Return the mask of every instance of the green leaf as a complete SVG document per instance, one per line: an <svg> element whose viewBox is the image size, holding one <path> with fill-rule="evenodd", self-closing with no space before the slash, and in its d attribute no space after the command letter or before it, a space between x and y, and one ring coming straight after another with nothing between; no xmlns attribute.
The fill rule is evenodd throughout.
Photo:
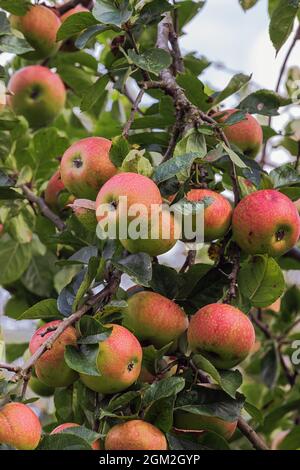
<svg viewBox="0 0 300 470"><path fill-rule="evenodd" d="M264 421L264 417L262 412L256 407L250 403L249 402L245 402L244 406L244 410L258 423L262 425Z"/></svg>
<svg viewBox="0 0 300 470"><path fill-rule="evenodd" d="M118 261L112 260L112 264L118 269L123 272L129 275L135 283L148 287L152 277L152 267L151 258L148 254L144 253L138 253L130 255L123 259Z"/></svg>
<svg viewBox="0 0 300 470"><path fill-rule="evenodd" d="M258 0L239 0L239 2L244 11L246 11L250 9L258 3Z"/></svg>
<svg viewBox="0 0 300 470"><path fill-rule="evenodd" d="M247 168L247 166L235 152L224 143L221 144L221 145L228 155L230 159L234 164L240 168Z"/></svg>
<svg viewBox="0 0 300 470"><path fill-rule="evenodd" d="M245 98L241 101L237 108L245 111L251 114L260 114L266 116L275 116L279 115L278 108L285 106L291 103L291 99L281 97L280 95L270 90L262 89L250 94Z"/></svg>
<svg viewBox="0 0 300 470"><path fill-rule="evenodd" d="M207 148L205 138L203 134L196 129L192 129L185 135L183 139L179 141L175 148L174 157L181 156L185 154L192 153L197 153L197 158L202 159L207 153Z"/></svg>
<svg viewBox="0 0 300 470"><path fill-rule="evenodd" d="M79 49L81 49L85 48L87 44L90 40L96 36L97 36L103 32L107 31L111 28L110 27L102 25L97 24L88 28L76 38L75 42L75 46Z"/></svg>
<svg viewBox="0 0 300 470"><path fill-rule="evenodd" d="M34 50L26 40L22 38L9 34L1 36L0 37L0 51L8 53L11 53L20 55L30 51Z"/></svg>
<svg viewBox="0 0 300 470"><path fill-rule="evenodd" d="M11 178L7 175L1 170L0 171L0 187L9 187L14 185L14 182L12 178Z"/></svg>
<svg viewBox="0 0 300 470"><path fill-rule="evenodd" d="M300 405L300 400L299 399L295 400L289 400L287 403L281 404L270 411L265 418L264 423L262 430L265 433L269 434L278 427L278 422L280 422L282 418L297 410L298 412Z"/></svg>
<svg viewBox="0 0 300 470"><path fill-rule="evenodd" d="M110 151L109 157L113 164L117 167L121 167L123 161L129 152L130 151L130 147L126 139L122 136L117 136L112 139L112 145Z"/></svg>
<svg viewBox="0 0 300 470"><path fill-rule="evenodd" d="M31 244L27 243L25 244L21 244L13 240L1 240L0 249L0 262L2 267L0 273L0 285L6 285L11 283L19 279L28 266L30 262L32 254Z"/></svg>
<svg viewBox="0 0 300 470"><path fill-rule="evenodd" d="M194 152L174 157L159 165L155 170L153 175L153 179L157 184L167 180L173 177L177 174L183 171L190 169L193 161L200 155Z"/></svg>
<svg viewBox="0 0 300 470"><path fill-rule="evenodd" d="M285 283L282 271L275 260L266 256L258 255L243 264L238 276L238 282L239 288L243 296L250 300L251 304L256 307L266 307L270 305L281 296L285 288Z"/></svg>
<svg viewBox="0 0 300 470"><path fill-rule="evenodd" d="M152 269L153 271L151 283L150 284L152 289L156 292L170 299L174 299L178 293L179 287L181 284L181 280L179 275L176 270L170 267L158 263L154 263Z"/></svg>
<svg viewBox="0 0 300 470"><path fill-rule="evenodd" d="M0 7L12 14L16 15L21 16L25 14L29 8L31 4L30 0L0 0Z"/></svg>
<svg viewBox="0 0 300 470"><path fill-rule="evenodd" d="M290 35L293 29L293 25L297 14L299 9L299 0L279 0L272 14L269 28L269 32L271 40L275 48L277 53L279 51Z"/></svg>
<svg viewBox="0 0 300 470"><path fill-rule="evenodd" d="M197 442L187 437L176 435L176 436L172 434L168 433L167 436L169 446L170 450L182 451L191 450L203 450L203 446Z"/></svg>
<svg viewBox="0 0 300 470"><path fill-rule="evenodd" d="M292 164L288 163L272 170L268 175L272 182L273 182L274 188L281 188L285 186L289 186L300 183L300 176L298 172Z"/></svg>
<svg viewBox="0 0 300 470"><path fill-rule="evenodd" d="M184 378L178 377L169 377L161 380L150 385L146 390L143 397L143 405L147 406L154 402L163 398L172 397L170 396L177 395L184 388L185 382Z"/></svg>
<svg viewBox="0 0 300 470"><path fill-rule="evenodd" d="M167 68L171 65L172 59L169 53L162 49L157 48L155 49L150 49L145 51L144 53L138 54L132 49L128 51L128 56L132 62L140 68L144 70L152 73L158 75L162 70Z"/></svg>
<svg viewBox="0 0 300 470"><path fill-rule="evenodd" d="M99 265L99 261L97 257L91 257L88 262L88 266L81 284L77 291L73 302L73 307L72 305L73 312L75 312L79 306L80 302L84 296L90 288L96 276L98 267Z"/></svg>
<svg viewBox="0 0 300 470"><path fill-rule="evenodd" d="M64 357L67 364L70 368L80 373L87 374L93 376L101 376L97 367L97 359L99 351L99 344L91 344L85 345L83 344L78 348L70 345L66 346L65 353Z"/></svg>
<svg viewBox="0 0 300 470"><path fill-rule="evenodd" d="M153 0L149 3L146 3L140 11L135 25L139 25L143 26L158 22L162 14L168 11L172 8L170 4L165 0Z"/></svg>
<svg viewBox="0 0 300 470"><path fill-rule="evenodd" d="M86 316L81 318L79 324L79 328L81 335L80 339L78 340L78 344L99 344L99 342L104 341L109 337L112 331L112 328L104 327L99 321L92 317Z"/></svg>
<svg viewBox="0 0 300 470"><path fill-rule="evenodd" d="M41 451L60 450L91 450L91 446L87 443L85 439L72 433L67 433L67 429L66 432L59 433L51 435L44 436L39 445L37 450Z"/></svg>
<svg viewBox="0 0 300 470"><path fill-rule="evenodd" d="M179 409L196 415L215 416L229 422L236 421L239 417L245 400L242 394L237 393L236 399L231 398L228 394L221 390L211 389L204 386L192 387L192 391L188 392L183 392L179 394L176 402L175 409Z"/></svg>
<svg viewBox="0 0 300 470"><path fill-rule="evenodd" d="M40 297L50 297L53 293L54 287L53 282L53 278L57 271L57 267L55 266L56 256L52 252L48 251L45 255L41 255L33 256L29 266L26 271L23 275L21 280L23 285L31 292L36 295Z"/></svg>
<svg viewBox="0 0 300 470"><path fill-rule="evenodd" d="M268 350L262 359L261 366L261 376L264 383L268 388L272 388L275 386L280 374L280 361L276 346L273 342L271 346Z"/></svg>
<svg viewBox="0 0 300 470"><path fill-rule="evenodd" d="M188 99L196 106L200 109L205 112L210 108L209 97L205 92L204 88L204 84L194 75L190 73L184 73L186 74L181 74L177 77L176 81L183 89Z"/></svg>
<svg viewBox="0 0 300 470"><path fill-rule="evenodd" d="M10 188L6 187L0 187L0 200L9 200L20 199L24 199L25 197L20 193Z"/></svg>
<svg viewBox="0 0 300 470"><path fill-rule="evenodd" d="M210 106L213 107L220 103L229 97L237 92L251 80L251 74L250 76L243 74L240 73L231 78L230 82L228 84L225 88L225 89L218 93L214 96L213 104Z"/></svg>
<svg viewBox="0 0 300 470"><path fill-rule="evenodd" d="M207 372L226 393L234 399L236 394L237 389L241 386L242 382L242 377L241 373L237 370L233 371L219 371L215 368L211 362L201 355L197 354L198 355L193 356L193 363L200 369L205 372Z"/></svg>
<svg viewBox="0 0 300 470"><path fill-rule="evenodd" d="M300 426L296 425L284 438L278 447L278 450L299 450L300 446Z"/></svg>
<svg viewBox="0 0 300 470"><path fill-rule="evenodd" d="M41 319L46 318L44 319L56 318L61 317L60 312L58 311L56 299L46 299L37 303L28 309L24 311L18 319L20 320L29 319Z"/></svg>
<svg viewBox="0 0 300 470"><path fill-rule="evenodd" d="M141 396L141 392L137 391L128 391L130 392L125 392L120 395L114 396L110 401L108 405L107 410L111 412L116 412L116 411L125 407L130 403L137 398Z"/></svg>
<svg viewBox="0 0 300 470"><path fill-rule="evenodd" d="M98 100L104 94L105 90L106 87L109 82L109 77L108 75L104 75L98 79L83 95L80 107L82 111L88 111Z"/></svg>
<svg viewBox="0 0 300 470"><path fill-rule="evenodd" d="M65 40L75 35L89 27L97 24L97 22L93 16L90 12L79 12L68 17L62 24L59 29L57 33L57 41Z"/></svg>
<svg viewBox="0 0 300 470"><path fill-rule="evenodd" d="M121 0L118 2L119 6L115 6L118 4L115 2L110 1L112 0L96 0L96 3L94 7L92 12L94 17L99 21L106 24L111 24L120 27L130 19L132 14L132 11L128 0Z"/></svg>
<svg viewBox="0 0 300 470"><path fill-rule="evenodd" d="M157 400L147 409L144 417L145 421L149 422L158 428L165 433L170 431L172 427L173 423L173 413L175 402L176 397L174 394L173 396L161 398L162 399Z"/></svg>

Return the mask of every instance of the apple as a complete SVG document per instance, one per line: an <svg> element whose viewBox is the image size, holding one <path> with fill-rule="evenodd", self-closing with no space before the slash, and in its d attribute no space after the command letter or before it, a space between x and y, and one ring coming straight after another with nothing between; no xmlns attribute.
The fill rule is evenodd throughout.
<svg viewBox="0 0 300 470"><path fill-rule="evenodd" d="M201 354L207 358L216 367L220 369L229 369L237 365L245 359L251 351L255 342L255 333L253 325L247 316L237 308L230 305L214 303L203 307L199 310L191 318L187 333L188 344L192 352Z"/></svg>
<svg viewBox="0 0 300 470"><path fill-rule="evenodd" d="M71 145L66 151L62 158L60 168L62 181L67 189L78 198L85 198L94 200L103 184L115 175L118 171L109 158L109 153L111 146L111 141L101 137L89 137L80 140Z"/></svg>
<svg viewBox="0 0 300 470"><path fill-rule="evenodd" d="M81 373L80 376L83 383L89 388L94 391L106 394L118 393L131 386L137 379L141 371L142 353L142 349L140 344L134 335L128 330L122 326L114 324L115 325L105 325L109 328L113 328L110 336L105 340L99 343L99 351L97 359L97 366L101 375L94 376Z"/></svg>
<svg viewBox="0 0 300 470"><path fill-rule="evenodd" d="M224 439L229 440L235 432L237 425L237 421L231 422L226 421L220 418L213 416L208 416L189 413L185 411L181 410L177 410L174 414L174 426L177 430L192 431L211 431L221 435Z"/></svg>
<svg viewBox="0 0 300 470"><path fill-rule="evenodd" d="M64 182L63 184L61 177L59 169L58 171L57 171L53 174L48 183L45 192L45 201L48 206L53 210L59 210L60 206L59 205L59 196L65 189Z"/></svg>
<svg viewBox="0 0 300 470"><path fill-rule="evenodd" d="M53 72L46 67L39 65L32 65L23 68L14 73L8 84L8 89L10 93L7 100L9 105L17 115L24 115L32 128L37 128L45 126L51 123L58 115L64 107L66 99L66 92L65 87L59 75Z"/></svg>
<svg viewBox="0 0 300 470"><path fill-rule="evenodd" d="M261 127L257 120L251 115L247 113L244 120L230 126L224 128L224 132L230 143L233 144L241 150L244 154L250 158L255 158L261 148L263 141L263 132ZM231 109L223 111L217 113L212 116L218 122L222 123L228 119L233 114L240 110L235 109Z"/></svg>
<svg viewBox="0 0 300 470"><path fill-rule="evenodd" d="M39 380L36 376L32 374L28 384L31 390L36 394L42 397L49 397L53 395L55 390L53 387L50 387Z"/></svg>
<svg viewBox="0 0 300 470"><path fill-rule="evenodd" d="M73 15L78 13L85 12L89 12L89 10L81 5L78 5L73 8L72 8L63 14L60 18L62 23L68 18Z"/></svg>
<svg viewBox="0 0 300 470"><path fill-rule="evenodd" d="M187 193L186 198L188 202L199 202L203 201L204 204L204 241L207 242L221 238L226 234L231 224L232 212L232 206L226 198L217 192L207 189L192 189ZM206 207L205 204L206 200L208 205ZM192 230L196 230L194 226Z"/></svg>
<svg viewBox="0 0 300 470"><path fill-rule="evenodd" d="M68 345L76 345L77 339L76 329L70 326L66 328L50 349L43 354L35 363L35 372L39 380L50 387L65 387L73 383L78 377L77 373L66 364L64 357L65 347ZM54 330L50 329L57 327L61 324L61 320L54 320L40 327L34 334L30 341L29 348L31 354L34 354L37 349L54 334Z"/></svg>
<svg viewBox="0 0 300 470"><path fill-rule="evenodd" d="M5 404L0 410L0 443L9 445L19 450L33 450L38 446L41 436L42 428L39 420L35 413L27 405L16 402Z"/></svg>
<svg viewBox="0 0 300 470"><path fill-rule="evenodd" d="M43 5L32 5L24 16L19 16L13 15L10 17L11 27L20 31L28 42L35 50L34 52L28 52L25 56L29 59L45 59L55 54L58 50L60 46L60 43L56 41L56 36L61 24L60 18L55 14L54 10Z"/></svg>
<svg viewBox="0 0 300 470"><path fill-rule="evenodd" d="M140 420L131 420L114 426L108 431L105 441L105 450L167 450L167 441L165 436L158 428L147 422Z"/></svg>
<svg viewBox="0 0 300 470"><path fill-rule="evenodd" d="M143 343L152 344L155 348L159 349L170 343L176 343L179 337L185 332L188 327L188 318L182 309L173 301L157 293L147 291L143 291L135 294L130 297L127 302L128 305L124 311L123 316L123 325L134 333L139 340Z"/></svg>
<svg viewBox="0 0 300 470"><path fill-rule="evenodd" d="M279 257L288 251L297 243L300 233L300 218L296 208L292 201L286 196L278 191L269 189L271 190L260 190L250 194L243 198L234 210L232 222L233 235L236 242L245 253L252 254L267 254L274 257Z"/></svg>

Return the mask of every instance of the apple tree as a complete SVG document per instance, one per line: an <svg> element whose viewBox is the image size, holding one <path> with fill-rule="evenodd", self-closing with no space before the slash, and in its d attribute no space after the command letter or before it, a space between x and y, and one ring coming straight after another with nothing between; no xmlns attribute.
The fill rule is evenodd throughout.
<svg viewBox="0 0 300 470"><path fill-rule="evenodd" d="M9 295L3 316L16 321L29 319L34 327L33 337L9 341L0 336L0 448L53 450L64 449L148 450L183 449L299 449L299 402L300 294L299 287L300 251L297 247L300 231L299 120L290 118L289 110L298 104L299 67L290 67L290 55L299 38L299 1L269 0L270 37L277 53L288 40L292 43L285 58L275 91L255 88L250 76L237 72L224 89L212 89L203 78L203 71L211 65L210 59L193 52L182 54L179 39L189 31L189 22L205 8L205 0L78 0L56 1L0 0L0 52L6 57L1 68L0 153L0 284ZM97 226L99 207L106 202L119 224L122 211L116 200L123 195L132 203L173 206L187 201L204 213L204 243L202 247L176 238L174 220L168 240L161 236L164 218L158 219L158 239L100 238ZM270 156L279 145L287 151L289 163L272 165ZM273 126L273 117L283 115L285 124L279 133ZM236 0L246 12L260 0ZM180 249L186 261L178 263ZM234 109L225 106L229 97Z"/></svg>

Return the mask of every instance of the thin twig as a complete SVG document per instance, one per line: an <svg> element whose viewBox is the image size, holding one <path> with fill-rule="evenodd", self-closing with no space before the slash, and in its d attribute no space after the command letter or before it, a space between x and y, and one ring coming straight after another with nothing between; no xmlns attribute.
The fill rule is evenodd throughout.
<svg viewBox="0 0 300 470"><path fill-rule="evenodd" d="M59 216L53 212L52 211L47 205L44 200L44 199L36 195L24 184L19 187L21 188L23 193L29 201L37 205L44 216L53 222L56 227L61 231L62 231L66 228L65 223L61 220Z"/></svg>
<svg viewBox="0 0 300 470"><path fill-rule="evenodd" d="M127 139L128 138L131 127L134 121L135 115L138 110L139 106L140 102L141 103L144 93L144 89L142 87L139 92L136 98L131 111L129 118L124 127L122 136Z"/></svg>
<svg viewBox="0 0 300 470"><path fill-rule="evenodd" d="M249 316L251 320L262 332L267 339L273 339L271 332L269 330L268 326L266 325L260 320L252 313L250 312Z"/></svg>
<svg viewBox="0 0 300 470"><path fill-rule="evenodd" d="M291 54L297 42L300 38L300 26L299 26L294 37L292 42L287 52L281 67L280 69L279 76L277 82L275 91L278 93L280 89L281 82L284 75L287 64ZM266 157L267 147L268 141L266 141L263 148L262 155L260 163L263 165L266 163ZM268 126L270 127L272 123L272 116L270 116L268 120Z"/></svg>
<svg viewBox="0 0 300 470"><path fill-rule="evenodd" d="M182 267L179 272L181 273L185 273L195 262L196 256L196 250L189 250L185 261Z"/></svg>
<svg viewBox="0 0 300 470"><path fill-rule="evenodd" d="M21 369L21 367L19 366L15 366L15 365L2 362L0 362L0 369L4 369L10 372L18 373Z"/></svg>
<svg viewBox="0 0 300 470"><path fill-rule="evenodd" d="M238 427L239 429L246 438L252 443L253 447L257 450L269 450L268 446L266 445L264 441L255 431L244 419L240 417L238 420Z"/></svg>
<svg viewBox="0 0 300 470"><path fill-rule="evenodd" d="M237 280L240 267L240 250L236 244L235 248L235 252L233 256L233 267L232 271L229 276L230 284L228 292L225 299L222 303L231 303L232 300L236 298L238 285Z"/></svg>

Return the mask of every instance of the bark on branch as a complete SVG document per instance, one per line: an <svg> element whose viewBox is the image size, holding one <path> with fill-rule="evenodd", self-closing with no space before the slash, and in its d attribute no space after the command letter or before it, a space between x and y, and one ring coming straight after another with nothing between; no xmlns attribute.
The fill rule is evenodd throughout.
<svg viewBox="0 0 300 470"><path fill-rule="evenodd" d="M268 446L266 445L264 441L255 431L244 419L240 417L238 421L238 427L239 429L242 433L252 444L255 450L269 450Z"/></svg>
<svg viewBox="0 0 300 470"><path fill-rule="evenodd" d="M53 212L52 211L47 205L44 200L44 199L36 195L25 185L21 185L20 187L23 193L28 200L38 206L42 214L47 218L52 221L57 228L61 231L62 231L66 228L65 223L61 220L59 216Z"/></svg>

